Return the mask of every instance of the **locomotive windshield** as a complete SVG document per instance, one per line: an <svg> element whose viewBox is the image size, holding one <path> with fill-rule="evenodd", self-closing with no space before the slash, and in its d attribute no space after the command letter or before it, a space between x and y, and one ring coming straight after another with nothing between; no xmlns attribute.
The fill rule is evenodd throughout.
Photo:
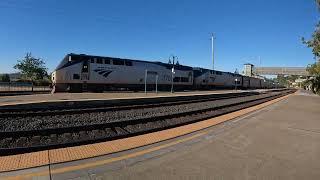
<svg viewBox="0 0 320 180"><path fill-rule="evenodd" d="M74 55L69 55L65 56L63 60L60 63L55 70L58 70L69 65L77 63L82 61L86 59L85 56L77 55L76 55L72 54Z"/></svg>

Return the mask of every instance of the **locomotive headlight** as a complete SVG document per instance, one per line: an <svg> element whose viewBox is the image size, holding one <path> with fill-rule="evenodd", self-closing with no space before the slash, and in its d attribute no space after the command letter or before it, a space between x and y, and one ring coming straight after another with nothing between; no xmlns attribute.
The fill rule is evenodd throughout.
<svg viewBox="0 0 320 180"><path fill-rule="evenodd" d="M51 80L54 81L55 79L55 72L53 72L51 76Z"/></svg>

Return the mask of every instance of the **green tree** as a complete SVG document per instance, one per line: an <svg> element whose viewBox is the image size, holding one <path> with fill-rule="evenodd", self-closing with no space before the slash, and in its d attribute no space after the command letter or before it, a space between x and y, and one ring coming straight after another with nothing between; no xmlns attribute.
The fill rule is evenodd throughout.
<svg viewBox="0 0 320 180"><path fill-rule="evenodd" d="M311 86L311 90L315 93L319 94L320 96L320 64L319 62L317 63L313 63L315 64L308 65L307 70L309 73L309 74L313 76L311 79L306 82L306 85L310 85Z"/></svg>
<svg viewBox="0 0 320 180"><path fill-rule="evenodd" d="M3 74L1 77L1 81L4 82L10 82L10 76L7 74Z"/></svg>
<svg viewBox="0 0 320 180"><path fill-rule="evenodd" d="M36 58L31 55L31 53L27 53L25 57L21 60L18 60L17 64L14 67L14 68L19 70L22 75L23 78L30 81L35 82L33 81L41 80L47 77L48 77L47 69L45 66L45 62L40 58Z"/></svg>
<svg viewBox="0 0 320 180"><path fill-rule="evenodd" d="M320 24L319 21L312 35L310 40L305 40L305 38L302 38L303 43L305 43L308 47L312 49L312 52L317 60L319 61L315 63L308 65L307 69L308 73L314 77L305 83L307 84L311 84L311 88L314 93L316 93L320 94L320 60L319 62L320 54ZM320 0L315 0L317 6L319 11L320 11Z"/></svg>
<svg viewBox="0 0 320 180"><path fill-rule="evenodd" d="M274 80L275 82L279 82L280 85L288 87L290 84L288 80L288 78L283 75L278 75Z"/></svg>
<svg viewBox="0 0 320 180"><path fill-rule="evenodd" d="M314 31L312 34L311 38L310 40L306 40L303 36L302 39L303 43L305 44L312 49L312 53L314 54L316 58L319 58L320 56L320 23L318 22ZM317 6L319 11L320 11L320 0L315 0Z"/></svg>
<svg viewBox="0 0 320 180"><path fill-rule="evenodd" d="M309 64L307 68L307 70L311 76L312 75L315 76L316 75L320 75L320 64L319 63L315 63L313 64Z"/></svg>

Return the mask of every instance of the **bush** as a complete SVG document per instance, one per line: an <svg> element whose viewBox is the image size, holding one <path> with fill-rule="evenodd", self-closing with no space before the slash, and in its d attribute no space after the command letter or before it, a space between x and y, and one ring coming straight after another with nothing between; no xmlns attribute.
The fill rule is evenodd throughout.
<svg viewBox="0 0 320 180"><path fill-rule="evenodd" d="M312 82L311 87L312 91L317 94L320 95L320 75L318 75L314 77L311 81Z"/></svg>
<svg viewBox="0 0 320 180"><path fill-rule="evenodd" d="M10 76L7 74L3 74L2 76L1 74L0 81L3 82L10 82Z"/></svg>

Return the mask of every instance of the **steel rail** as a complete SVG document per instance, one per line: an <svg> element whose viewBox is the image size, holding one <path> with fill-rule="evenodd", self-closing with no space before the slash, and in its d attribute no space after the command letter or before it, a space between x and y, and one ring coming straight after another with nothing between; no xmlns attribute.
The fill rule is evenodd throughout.
<svg viewBox="0 0 320 180"><path fill-rule="evenodd" d="M169 101L154 103L143 103L143 99L138 99L142 101L138 103L130 105L131 104L120 105L116 106L98 107L93 107L74 109L45 110L36 110L38 109L27 111L17 112L16 108L12 113L9 109L5 112L0 112L0 118L12 117L16 117L39 116L52 116L56 115L77 114L99 112L115 111L133 109L139 109L149 107L171 106L174 105L187 104L201 102L211 101L225 99L240 97L243 97L257 95L259 94L255 92L247 92L245 93L235 93L221 94L213 96L212 95L208 96L202 96L197 99L194 99L194 97L185 96L184 98L179 97L175 102L173 98ZM259 93L262 94L264 93Z"/></svg>
<svg viewBox="0 0 320 180"><path fill-rule="evenodd" d="M142 118L138 120L128 120L124 121L99 124L95 124L84 126L70 127L51 129L47 129L27 131L22 131L0 132L0 137L10 138L13 141L22 137L30 139L34 137L40 138L42 136L50 136L54 135L54 137L68 133L69 135L74 134L83 134L88 135L85 138L81 137L77 140L66 140L63 142L57 142L53 143L29 145L24 147L18 146L14 147L0 148L0 155L16 154L23 152L28 152L61 147L65 147L79 145L116 139L137 135L183 125L199 121L235 111L244 108L259 104L288 94L294 91L284 91L284 92L262 97L247 101L233 103L212 108L208 108L197 110L149 118ZM93 131L94 137L89 137L88 133ZM96 135L103 131L105 131L104 135ZM109 133L105 130L108 129Z"/></svg>

